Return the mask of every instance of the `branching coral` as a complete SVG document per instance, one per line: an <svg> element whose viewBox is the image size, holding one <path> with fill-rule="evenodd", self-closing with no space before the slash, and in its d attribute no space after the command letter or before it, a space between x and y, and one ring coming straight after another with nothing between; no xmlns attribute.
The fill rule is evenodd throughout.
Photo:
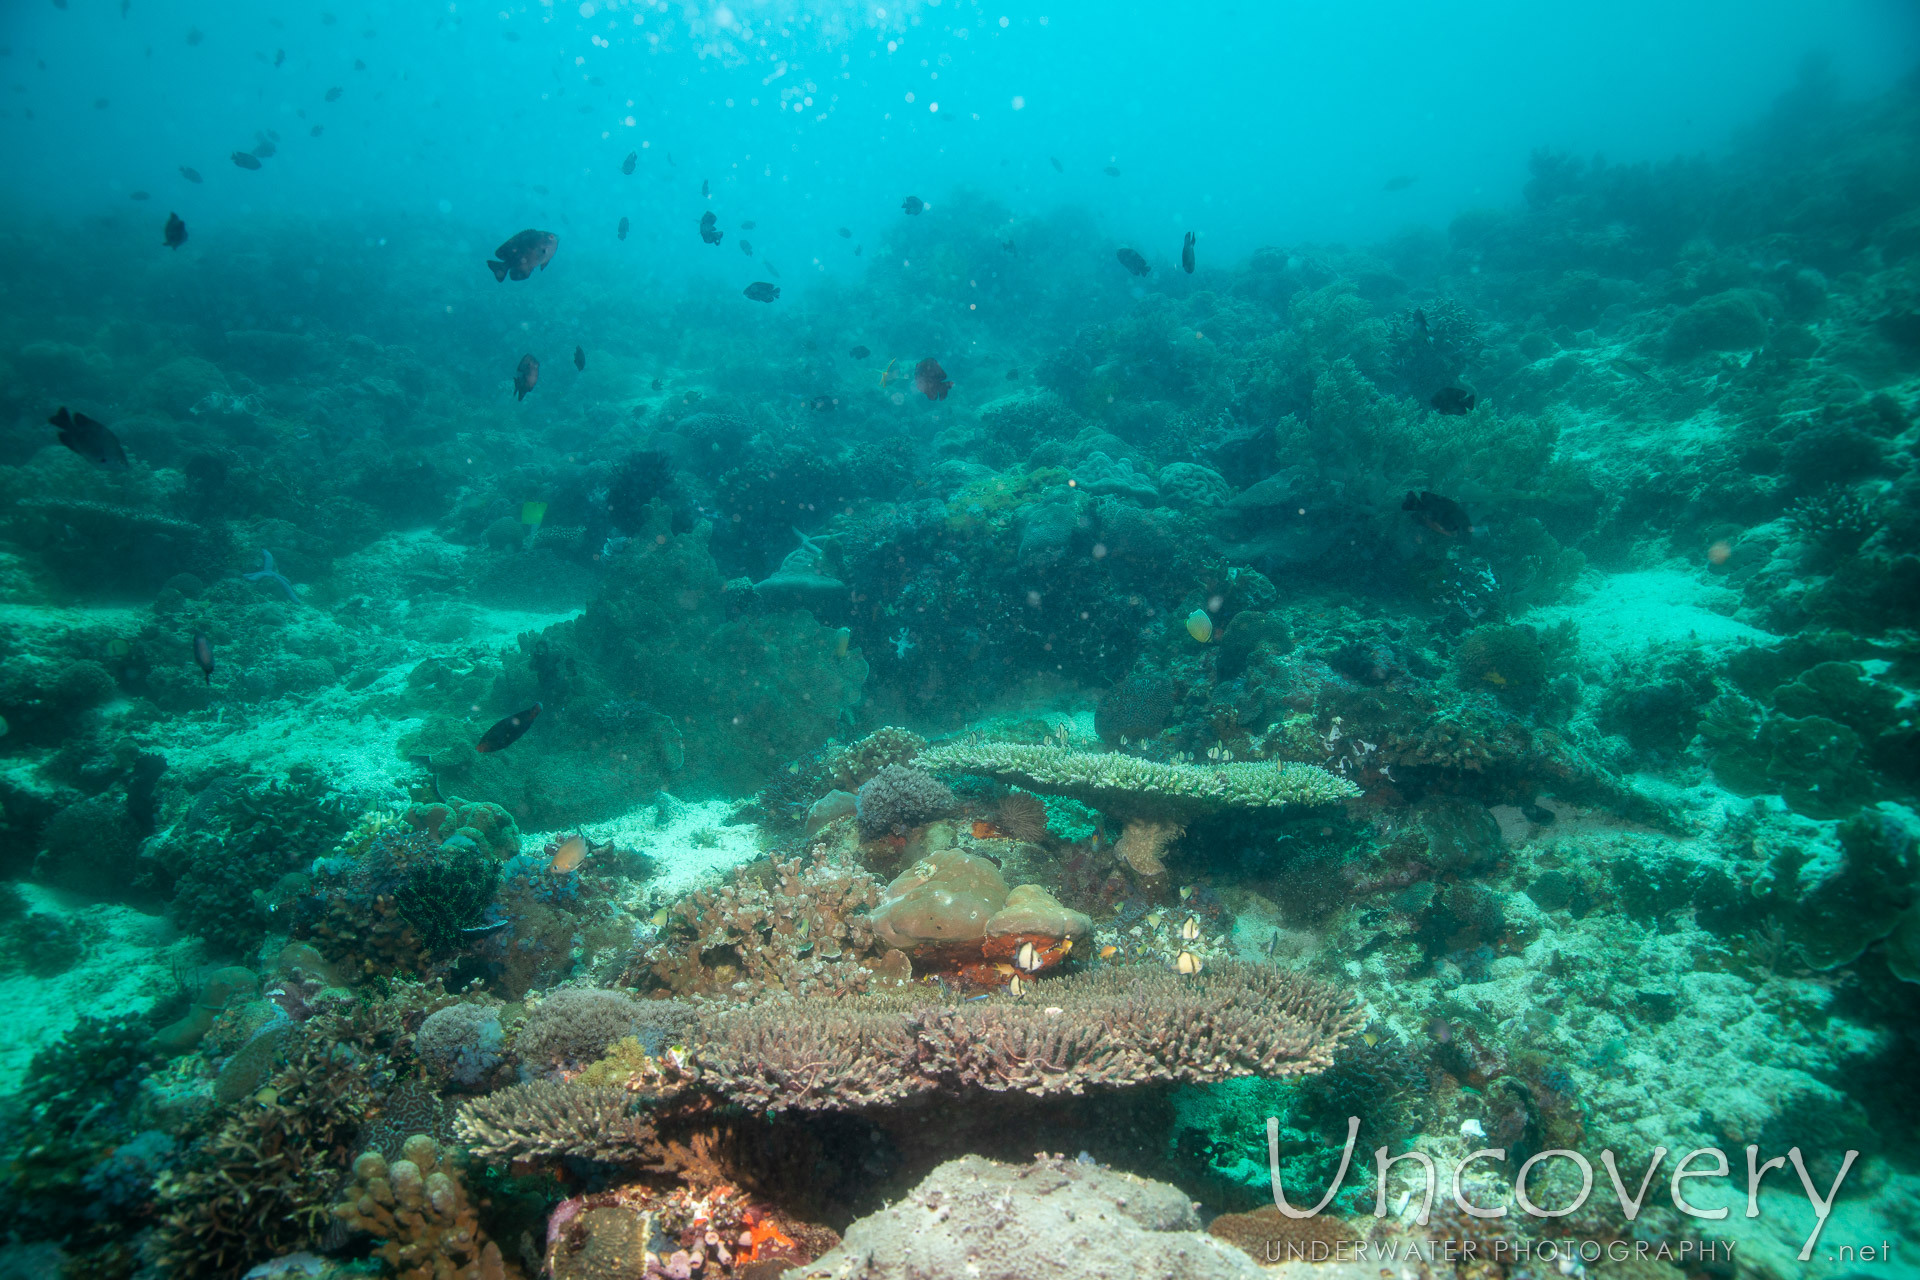
<svg viewBox="0 0 1920 1280"><path fill-rule="evenodd" d="M1826 557L1837 559L1854 554L1881 529L1886 520L1877 502L1844 485L1834 484L1795 503L1786 516L1787 523L1799 537L1816 547Z"/></svg>
<svg viewBox="0 0 1920 1280"><path fill-rule="evenodd" d="M570 1156L612 1163L646 1160L656 1157L660 1146L652 1125L631 1092L621 1086L538 1081L511 1087L462 1104L455 1126L462 1142L479 1155L500 1159L530 1156Z"/></svg>
<svg viewBox="0 0 1920 1280"><path fill-rule="evenodd" d="M884 1105L918 1092L985 1090L1048 1094L1167 1080L1205 1082L1249 1075L1305 1075L1325 1069L1358 1020L1345 994L1271 967L1226 963L1191 977L1138 968L1114 968L1047 982L1047 1005L1008 996L948 1008L915 1006L909 995L880 997L854 1005L814 1000L772 1002L726 1011L703 1021L696 1054L704 1082L752 1109L844 1109Z"/></svg>
<svg viewBox="0 0 1920 1280"><path fill-rule="evenodd" d="M390 1163L376 1151L363 1152L353 1164L353 1179L331 1213L351 1228L371 1234L381 1242L375 1252L401 1280L508 1280L520 1273L506 1264L497 1244L486 1238L457 1169L429 1135L417 1134L407 1138L401 1159Z"/></svg>

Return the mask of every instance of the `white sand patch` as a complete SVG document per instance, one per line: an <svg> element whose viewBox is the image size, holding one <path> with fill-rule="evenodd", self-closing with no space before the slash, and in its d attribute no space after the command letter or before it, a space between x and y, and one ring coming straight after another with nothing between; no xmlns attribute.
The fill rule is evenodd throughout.
<svg viewBox="0 0 1920 1280"><path fill-rule="evenodd" d="M177 960L186 973L197 956L197 943L181 937L168 921L119 904L81 903L72 897L29 883L19 885L32 910L62 917L75 929L85 947L81 960L67 972L46 978L15 974L0 979L0 1025L8 1030L0 1039L0 1092L17 1091L26 1077L33 1055L57 1040L84 1015L103 1017L143 1012L175 988L174 965Z"/></svg>
<svg viewBox="0 0 1920 1280"><path fill-rule="evenodd" d="M393 720L357 710L362 697L337 686L316 693L238 709L226 708L180 718L171 723L164 745L173 764L214 775L279 774L295 764L310 766L338 792L369 804L404 797L403 784L415 771L396 750L398 741L421 726L418 719Z"/></svg>
<svg viewBox="0 0 1920 1280"><path fill-rule="evenodd" d="M1730 617L1742 602L1735 592L1690 572L1674 569L1653 569L1605 576L1578 602L1537 608L1524 615L1525 622L1542 628L1571 620L1578 629L1580 647L1590 659L1615 660L1632 657L1655 647L1696 644L1708 650L1749 643L1769 644L1778 638Z"/></svg>
<svg viewBox="0 0 1920 1280"><path fill-rule="evenodd" d="M663 793L659 801L635 808L611 821L586 825L579 829L596 844L611 841L619 847L643 853L659 864L656 873L645 882L646 895L662 903L672 903L695 889L719 883L728 872L761 856L760 829L755 823L728 824L739 804L725 799L688 804ZM574 829L565 832L523 833L522 850L535 851Z"/></svg>

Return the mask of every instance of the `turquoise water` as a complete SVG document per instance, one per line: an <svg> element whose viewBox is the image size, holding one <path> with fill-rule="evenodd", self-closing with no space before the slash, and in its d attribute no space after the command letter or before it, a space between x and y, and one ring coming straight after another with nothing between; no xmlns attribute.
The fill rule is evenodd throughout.
<svg viewBox="0 0 1920 1280"><path fill-rule="evenodd" d="M206 6L38 0L0 14L6 261L0 303L0 1272L55 1277L1228 1277L1285 1262L1345 1278L1420 1265L1437 1275L1841 1277L1911 1274L1920 1237L1915 1039L1920 1020L1920 434L1920 22L1900 3L1325 8L907 5Z"/></svg>

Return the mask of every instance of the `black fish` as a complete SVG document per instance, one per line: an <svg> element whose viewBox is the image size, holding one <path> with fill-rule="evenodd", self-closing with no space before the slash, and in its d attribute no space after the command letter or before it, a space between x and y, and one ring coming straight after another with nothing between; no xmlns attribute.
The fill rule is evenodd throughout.
<svg viewBox="0 0 1920 1280"><path fill-rule="evenodd" d="M62 405L48 421L59 429L59 441L74 452L99 466L109 469L127 469L129 465L125 451L116 435L103 424L82 414L72 414Z"/></svg>
<svg viewBox="0 0 1920 1280"><path fill-rule="evenodd" d="M198 171L190 167L184 166L180 166L179 171L184 178L188 181L195 184L199 184L203 181L202 177Z"/></svg>
<svg viewBox="0 0 1920 1280"><path fill-rule="evenodd" d="M708 179L703 179L702 183L701 192L703 198L710 198L710 185Z"/></svg>
<svg viewBox="0 0 1920 1280"><path fill-rule="evenodd" d="M1388 178L1382 189L1389 192L1404 190L1412 186L1417 180L1417 175L1398 175Z"/></svg>
<svg viewBox="0 0 1920 1280"><path fill-rule="evenodd" d="M1471 523L1465 508L1456 501L1429 491L1409 492L1403 502L1402 510L1409 512L1415 521L1434 532L1447 537L1467 537L1471 535Z"/></svg>
<svg viewBox="0 0 1920 1280"><path fill-rule="evenodd" d="M1136 276L1143 276L1149 273L1151 269L1143 257L1131 248L1122 248L1116 252L1116 259L1132 274Z"/></svg>
<svg viewBox="0 0 1920 1280"><path fill-rule="evenodd" d="M622 172L626 175L631 175L635 170L638 157L636 152L629 152L622 164Z"/></svg>
<svg viewBox="0 0 1920 1280"><path fill-rule="evenodd" d="M261 159L271 158L277 151L276 145L270 140L262 139L252 152L255 157Z"/></svg>
<svg viewBox="0 0 1920 1280"><path fill-rule="evenodd" d="M852 347L849 353L850 357L856 360L863 360L869 357L871 353L869 349L863 345Z"/></svg>
<svg viewBox="0 0 1920 1280"><path fill-rule="evenodd" d="M702 214L700 222L700 234L702 241L710 245L717 246L722 242L724 233L717 231L717 217L711 210Z"/></svg>
<svg viewBox="0 0 1920 1280"><path fill-rule="evenodd" d="M525 354L517 365L513 381L517 401L524 400L525 395L538 384L540 369L539 361L532 354Z"/></svg>
<svg viewBox="0 0 1920 1280"><path fill-rule="evenodd" d="M863 250L863 246L857 246L854 252L855 256L862 256Z"/></svg>
<svg viewBox="0 0 1920 1280"><path fill-rule="evenodd" d="M781 292L780 288L768 282L753 282L742 291L746 297L757 302L770 303L778 298Z"/></svg>
<svg viewBox="0 0 1920 1280"><path fill-rule="evenodd" d="M849 228L841 227L837 229L837 234L842 238L851 238L852 233Z"/></svg>
<svg viewBox="0 0 1920 1280"><path fill-rule="evenodd" d="M577 346L573 356L573 360L576 370L583 372L586 364L586 359L584 351L582 347Z"/></svg>
<svg viewBox="0 0 1920 1280"><path fill-rule="evenodd" d="M170 213L164 229L164 243L168 248L176 249L186 242L187 236L186 226L176 213Z"/></svg>
<svg viewBox="0 0 1920 1280"><path fill-rule="evenodd" d="M285 49L277 49L273 61L273 66L277 68L283 65L286 57Z"/></svg>
<svg viewBox="0 0 1920 1280"><path fill-rule="evenodd" d="M754 251L749 241L743 239L737 242L740 249L745 256L753 256Z"/></svg>
<svg viewBox="0 0 1920 1280"><path fill-rule="evenodd" d="M1193 273L1195 269L1195 233L1187 232L1184 237L1181 258L1181 264L1184 271L1189 274Z"/></svg>
<svg viewBox="0 0 1920 1280"><path fill-rule="evenodd" d="M762 264L764 268L776 278L780 278L781 274L775 266L769 261L762 259Z"/></svg>
<svg viewBox="0 0 1920 1280"><path fill-rule="evenodd" d="M489 728L476 745L476 751L483 754L497 752L511 745L523 735L543 708L543 703L536 702L531 708L501 720Z"/></svg>
<svg viewBox="0 0 1920 1280"><path fill-rule="evenodd" d="M129 198L135 201L147 201L150 197L150 193L144 190L137 190L130 193Z"/></svg>
<svg viewBox="0 0 1920 1280"><path fill-rule="evenodd" d="M919 216L923 211L926 203L918 197L910 195L902 201L902 210L909 216Z"/></svg>
<svg viewBox="0 0 1920 1280"><path fill-rule="evenodd" d="M1005 252L1012 253L1016 252L1016 246L1014 241L1009 240L1001 243L1001 246Z"/></svg>
<svg viewBox="0 0 1920 1280"><path fill-rule="evenodd" d="M1010 381L1018 380L1020 375L1018 369L1009 369L1006 375L1006 379Z"/></svg>
<svg viewBox="0 0 1920 1280"><path fill-rule="evenodd" d="M343 90L340 86L329 87L324 96L326 102L331 102L337 101L343 94Z"/></svg>
<svg viewBox="0 0 1920 1280"><path fill-rule="evenodd" d="M325 126L321 124L315 124L310 130L310 137L317 138L321 136L324 130Z"/></svg>
<svg viewBox="0 0 1920 1280"><path fill-rule="evenodd" d="M211 643L205 632L195 632L192 641L193 656L197 664L203 672L207 684L211 685L211 678L216 666Z"/></svg>
<svg viewBox="0 0 1920 1280"><path fill-rule="evenodd" d="M258 170L262 168L261 161L254 155L241 151L234 151L231 156L232 162L239 167L250 170Z"/></svg>
<svg viewBox="0 0 1920 1280"><path fill-rule="evenodd" d="M837 398L824 394L813 397L809 402L809 408L814 411L819 412L831 411L838 403Z"/></svg>
<svg viewBox="0 0 1920 1280"><path fill-rule="evenodd" d="M651 382L651 391L658 392L663 390L663 380L659 378L654 378Z"/></svg>
<svg viewBox="0 0 1920 1280"><path fill-rule="evenodd" d="M1108 165L1102 170L1106 175L1112 178L1116 178L1121 176L1121 171L1115 165Z"/></svg>
<svg viewBox="0 0 1920 1280"><path fill-rule="evenodd" d="M624 216L619 221L617 232L617 238L623 241L627 236L630 224L628 218Z"/></svg>
<svg viewBox="0 0 1920 1280"><path fill-rule="evenodd" d="M366 69L366 63L361 59L356 58L354 64L354 70L358 71L362 71Z"/></svg>
<svg viewBox="0 0 1920 1280"><path fill-rule="evenodd" d="M746 231L750 231L755 229L757 225L756 221L750 220L740 222L740 228Z"/></svg>
<svg viewBox="0 0 1920 1280"><path fill-rule="evenodd" d="M1477 403L1477 395L1458 387L1447 386L1440 389L1431 397L1430 403L1435 410L1443 415L1456 416L1469 413Z"/></svg>
<svg viewBox="0 0 1920 1280"><path fill-rule="evenodd" d="M495 260L486 262L498 282L504 282L510 278L516 281L527 280L535 269L544 270L557 251L557 235L529 228L510 238L495 250Z"/></svg>
<svg viewBox="0 0 1920 1280"><path fill-rule="evenodd" d="M1050 157L1050 162L1057 172L1064 172L1064 167L1060 161L1056 158Z"/></svg>

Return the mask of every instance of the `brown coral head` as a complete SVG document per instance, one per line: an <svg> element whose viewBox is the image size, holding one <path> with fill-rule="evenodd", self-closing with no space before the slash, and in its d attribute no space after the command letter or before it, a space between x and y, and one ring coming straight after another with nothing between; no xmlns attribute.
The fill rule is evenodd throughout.
<svg viewBox="0 0 1920 1280"><path fill-rule="evenodd" d="M1176 822L1147 820L1136 820L1126 824L1115 850L1117 855L1130 866L1146 887L1157 885L1166 879L1164 856L1167 847L1184 833L1184 825Z"/></svg>
<svg viewBox="0 0 1920 1280"><path fill-rule="evenodd" d="M1048 815L1044 803L1036 796L1020 790L1010 790L996 803L991 819L993 826L1008 838L1027 843L1040 843L1048 836Z"/></svg>

